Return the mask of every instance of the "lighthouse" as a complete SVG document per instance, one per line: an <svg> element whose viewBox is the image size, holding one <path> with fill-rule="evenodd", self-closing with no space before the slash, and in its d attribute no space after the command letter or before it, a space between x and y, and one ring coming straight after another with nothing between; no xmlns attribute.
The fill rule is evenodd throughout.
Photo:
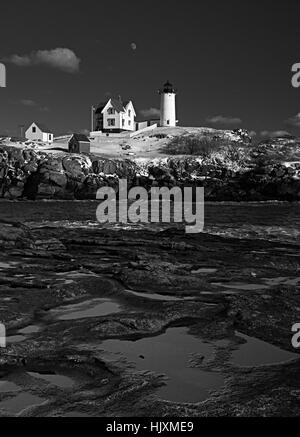
<svg viewBox="0 0 300 437"><path fill-rule="evenodd" d="M177 91L168 80L164 85L162 89L159 90L159 94L161 95L161 106L160 127L176 127L176 97Z"/></svg>

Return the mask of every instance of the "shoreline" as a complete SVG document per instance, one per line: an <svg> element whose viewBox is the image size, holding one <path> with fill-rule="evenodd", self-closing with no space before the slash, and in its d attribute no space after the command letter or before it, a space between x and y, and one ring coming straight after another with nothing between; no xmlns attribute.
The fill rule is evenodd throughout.
<svg viewBox="0 0 300 437"><path fill-rule="evenodd" d="M204 205L213 205L213 206L217 205L234 206L239 205L243 206L250 205L252 206L257 205L295 205L300 204L300 200L293 200L289 201L285 200L274 200L254 201L248 200L250 201L205 201ZM96 199L38 199L34 200L30 199L6 199L0 198L0 203L31 203L35 204L40 202L45 203L99 203L100 201Z"/></svg>

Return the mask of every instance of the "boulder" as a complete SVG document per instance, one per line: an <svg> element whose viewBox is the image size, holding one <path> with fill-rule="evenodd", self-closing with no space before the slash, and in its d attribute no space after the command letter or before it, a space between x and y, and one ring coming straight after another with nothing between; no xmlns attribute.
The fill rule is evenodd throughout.
<svg viewBox="0 0 300 437"><path fill-rule="evenodd" d="M64 157L62 161L63 169L68 173L68 177L72 179L79 180L79 181L84 180L87 175L91 172L92 172L92 164L91 160L87 156L79 155L67 155L69 156Z"/></svg>
<svg viewBox="0 0 300 437"><path fill-rule="evenodd" d="M8 222L1 220L0 223L0 248L33 248L35 247L33 238L28 228L21 224L13 222Z"/></svg>

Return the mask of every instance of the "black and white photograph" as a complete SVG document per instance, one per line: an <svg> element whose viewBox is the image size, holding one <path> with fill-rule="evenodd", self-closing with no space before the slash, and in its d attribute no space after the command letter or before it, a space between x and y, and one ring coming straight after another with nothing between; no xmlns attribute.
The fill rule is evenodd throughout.
<svg viewBox="0 0 300 437"><path fill-rule="evenodd" d="M199 432L206 419L237 418L299 418L300 414L300 1L240 0L207 1L184 0L89 0L81 3L64 0L1 1L0 10L0 418L35 418L102 419L104 434L152 435Z"/></svg>

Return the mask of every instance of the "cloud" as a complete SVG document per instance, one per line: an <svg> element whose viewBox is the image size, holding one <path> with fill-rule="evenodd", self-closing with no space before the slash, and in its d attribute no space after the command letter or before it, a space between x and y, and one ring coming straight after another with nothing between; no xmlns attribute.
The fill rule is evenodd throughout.
<svg viewBox="0 0 300 437"><path fill-rule="evenodd" d="M206 121L211 124L218 125L227 125L229 126L238 125L242 123L242 121L240 118L232 117L228 117L220 115L216 116L215 116L207 118Z"/></svg>
<svg viewBox="0 0 300 437"><path fill-rule="evenodd" d="M146 118L150 117L155 118L160 117L160 113L161 113L159 109L151 107L151 108L140 110L140 114L144 117Z"/></svg>
<svg viewBox="0 0 300 437"><path fill-rule="evenodd" d="M253 130L249 132L249 136L252 138L255 138L257 135L256 131Z"/></svg>
<svg viewBox="0 0 300 437"><path fill-rule="evenodd" d="M9 57L4 59L5 62L8 62L20 67L26 67L40 65L46 66L64 71L68 73L75 73L79 71L79 66L81 61L76 55L73 51L67 48L58 48L50 50L42 50L34 51L29 54L23 55L22 56L15 54Z"/></svg>
<svg viewBox="0 0 300 437"><path fill-rule="evenodd" d="M22 99L19 101L11 102L18 105L20 104L29 108L34 108L42 112L48 112L49 110L50 109L46 106L39 106L41 105L33 100L29 99Z"/></svg>
<svg viewBox="0 0 300 437"><path fill-rule="evenodd" d="M29 99L24 99L20 100L20 103L25 106L34 107L38 106L36 105L38 104L34 101Z"/></svg>
<svg viewBox="0 0 300 437"><path fill-rule="evenodd" d="M274 138L290 136L292 135L288 132L283 130L279 130L277 131L263 131L260 133L261 137L266 138Z"/></svg>
<svg viewBox="0 0 300 437"><path fill-rule="evenodd" d="M12 63L20 67L25 67L30 66L32 61L31 62L30 56L27 55L21 56L14 54L7 58L4 58L4 61Z"/></svg>
<svg viewBox="0 0 300 437"><path fill-rule="evenodd" d="M291 118L287 120L287 124L294 127L300 127L300 113L299 113L293 117L291 117Z"/></svg>

